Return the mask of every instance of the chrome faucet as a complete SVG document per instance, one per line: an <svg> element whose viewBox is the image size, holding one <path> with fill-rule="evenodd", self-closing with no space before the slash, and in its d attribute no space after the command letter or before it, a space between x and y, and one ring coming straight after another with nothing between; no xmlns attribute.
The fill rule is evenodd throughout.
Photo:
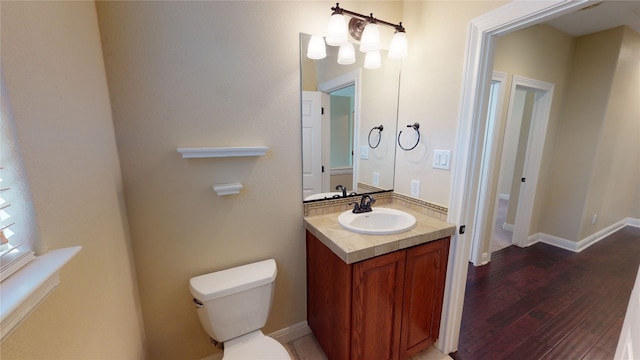
<svg viewBox="0 0 640 360"><path fill-rule="evenodd" d="M354 202L348 204L350 205L354 205L353 213L360 213L371 212L372 210L371 206L374 202L375 204L375 199L371 196L368 194L363 194L360 203Z"/></svg>
<svg viewBox="0 0 640 360"><path fill-rule="evenodd" d="M346 197L347 195L347 189L342 185L337 185L335 189L337 190L341 190L342 194L342 197Z"/></svg>

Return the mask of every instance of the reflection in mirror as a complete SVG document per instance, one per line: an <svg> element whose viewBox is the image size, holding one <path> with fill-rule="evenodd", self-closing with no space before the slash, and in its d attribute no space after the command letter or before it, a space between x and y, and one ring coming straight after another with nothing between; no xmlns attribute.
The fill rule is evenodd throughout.
<svg viewBox="0 0 640 360"><path fill-rule="evenodd" d="M327 57L321 60L307 59L306 52L311 35L301 34L300 38L302 110L303 201L308 201L383 191L393 190L395 159L395 143L401 61L388 59L385 51L381 52L382 67L376 69L363 69L364 54L356 52L356 62L350 66L337 64L338 47L327 46Z"/></svg>

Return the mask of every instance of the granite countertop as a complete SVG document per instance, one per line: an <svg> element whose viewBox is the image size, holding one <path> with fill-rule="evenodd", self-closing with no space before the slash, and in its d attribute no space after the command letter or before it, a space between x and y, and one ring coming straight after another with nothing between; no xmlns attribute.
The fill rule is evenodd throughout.
<svg viewBox="0 0 640 360"><path fill-rule="evenodd" d="M414 216L417 222L414 228L406 232L389 235L369 235L356 233L345 229L338 223L337 219L341 212L337 212L328 214L304 217L305 228L309 231L346 263L350 264L395 251L450 236L455 233L456 226L452 224L431 217L397 204L388 204L379 207L393 208L404 211Z"/></svg>

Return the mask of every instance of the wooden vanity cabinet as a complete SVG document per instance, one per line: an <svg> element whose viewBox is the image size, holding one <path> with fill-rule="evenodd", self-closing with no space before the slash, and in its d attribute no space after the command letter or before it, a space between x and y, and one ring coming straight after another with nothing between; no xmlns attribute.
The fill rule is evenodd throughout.
<svg viewBox="0 0 640 360"><path fill-rule="evenodd" d="M438 337L442 307L449 243L449 237L347 265L307 230L307 309L309 326L329 359L367 359L406 359L431 345Z"/></svg>

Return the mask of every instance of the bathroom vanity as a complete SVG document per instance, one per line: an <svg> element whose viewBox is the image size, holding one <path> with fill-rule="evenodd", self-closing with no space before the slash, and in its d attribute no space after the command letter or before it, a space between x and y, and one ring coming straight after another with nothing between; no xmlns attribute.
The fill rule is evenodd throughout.
<svg viewBox="0 0 640 360"><path fill-rule="evenodd" d="M341 228L336 221L339 213L305 217L307 256L307 310L309 326L329 359L406 359L431 345L438 337L442 307L450 237L455 232L455 226L408 209L399 207L404 211L411 213L418 220L415 228L402 233L391 235L368 235L353 233Z"/></svg>

